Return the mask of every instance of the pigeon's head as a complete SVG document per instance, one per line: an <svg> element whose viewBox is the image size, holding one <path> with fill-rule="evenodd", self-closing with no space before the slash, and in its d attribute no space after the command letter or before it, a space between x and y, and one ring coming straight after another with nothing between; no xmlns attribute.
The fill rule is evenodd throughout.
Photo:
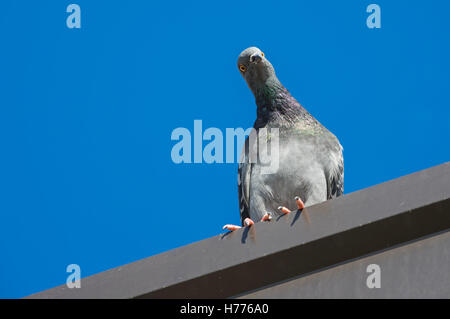
<svg viewBox="0 0 450 319"><path fill-rule="evenodd" d="M241 52L239 56L237 64L239 71L246 81L249 87L254 94L260 88L264 87L269 79L274 78L276 79L274 69L271 63L267 59L264 54L259 48L255 47L250 47Z"/></svg>

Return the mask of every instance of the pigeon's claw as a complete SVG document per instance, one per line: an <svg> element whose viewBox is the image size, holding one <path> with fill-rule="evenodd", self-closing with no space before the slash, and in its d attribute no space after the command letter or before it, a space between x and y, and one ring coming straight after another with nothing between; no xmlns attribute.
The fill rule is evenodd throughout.
<svg viewBox="0 0 450 319"><path fill-rule="evenodd" d="M278 209L279 210L283 213L286 214L288 214L292 212L287 208L283 206L279 206Z"/></svg>
<svg viewBox="0 0 450 319"><path fill-rule="evenodd" d="M304 209L305 206L304 203L299 196L296 196L295 198L298 210L300 210ZM279 206L278 208L282 213L287 214L291 213L291 210L286 207L282 206Z"/></svg>
<svg viewBox="0 0 450 319"><path fill-rule="evenodd" d="M299 210L302 210L305 206L303 202L299 196L296 196L295 198L297 206Z"/></svg>
<svg viewBox="0 0 450 319"><path fill-rule="evenodd" d="M235 225L229 224L227 224L223 226L223 230L228 229L226 230L233 231L241 228L243 227ZM254 225L254 223L252 219L248 218L247 217L244 221L244 225L248 227Z"/></svg>
<svg viewBox="0 0 450 319"><path fill-rule="evenodd" d="M241 228L241 226L234 225L228 224L227 224L223 226L223 230L228 229L226 230L233 231Z"/></svg>
<svg viewBox="0 0 450 319"><path fill-rule="evenodd" d="M272 217L272 213L268 212L261 218L262 223L263 222L265 221L269 221L271 220L273 216Z"/></svg>
<svg viewBox="0 0 450 319"><path fill-rule="evenodd" d="M244 225L248 227L254 225L254 221L252 219L248 218L247 217L244 221Z"/></svg>

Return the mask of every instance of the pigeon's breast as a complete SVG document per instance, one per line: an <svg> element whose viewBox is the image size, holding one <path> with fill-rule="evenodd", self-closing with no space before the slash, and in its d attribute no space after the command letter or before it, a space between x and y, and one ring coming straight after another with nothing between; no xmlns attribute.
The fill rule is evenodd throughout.
<svg viewBox="0 0 450 319"><path fill-rule="evenodd" d="M259 143L259 153L268 154L271 161L270 165L266 163L258 162L254 164L252 170L250 196L253 202L250 206L254 205L253 214L263 214L267 211L276 212L279 205L286 206L291 209L295 209L295 196L300 196L304 201L306 205L311 205L326 200L327 190L327 186L324 168L324 161L326 150L325 141L321 141L320 135L309 134L300 132L290 133L280 130L278 141L273 133L267 143Z"/></svg>

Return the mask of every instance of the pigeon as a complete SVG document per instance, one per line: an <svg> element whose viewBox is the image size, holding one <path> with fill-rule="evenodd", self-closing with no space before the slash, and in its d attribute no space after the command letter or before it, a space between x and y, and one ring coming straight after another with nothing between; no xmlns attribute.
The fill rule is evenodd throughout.
<svg viewBox="0 0 450 319"><path fill-rule="evenodd" d="M283 215L342 195L344 182L343 149L338 139L303 107L278 80L274 68L262 51L256 47L251 47L244 50L239 56L237 64L239 71L254 95L257 108L257 116L251 133L246 139L238 169L238 192L241 221L242 226L251 226L257 221L269 221L274 217ZM278 160L277 170L265 174L263 170L268 164L260 160L253 160L255 151L259 156L264 151L269 153L269 148ZM242 227L228 224L222 228L232 231ZM273 129L278 133L272 134Z"/></svg>

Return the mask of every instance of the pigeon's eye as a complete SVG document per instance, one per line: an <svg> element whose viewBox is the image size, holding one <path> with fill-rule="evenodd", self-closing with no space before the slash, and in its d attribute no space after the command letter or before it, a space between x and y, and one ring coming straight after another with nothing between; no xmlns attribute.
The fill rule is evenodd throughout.
<svg viewBox="0 0 450 319"><path fill-rule="evenodd" d="M263 58L264 56L264 54L261 50L261 54Z"/></svg>
<svg viewBox="0 0 450 319"><path fill-rule="evenodd" d="M239 69L241 72L245 72L247 69L248 68L244 65L242 63L239 67Z"/></svg>

